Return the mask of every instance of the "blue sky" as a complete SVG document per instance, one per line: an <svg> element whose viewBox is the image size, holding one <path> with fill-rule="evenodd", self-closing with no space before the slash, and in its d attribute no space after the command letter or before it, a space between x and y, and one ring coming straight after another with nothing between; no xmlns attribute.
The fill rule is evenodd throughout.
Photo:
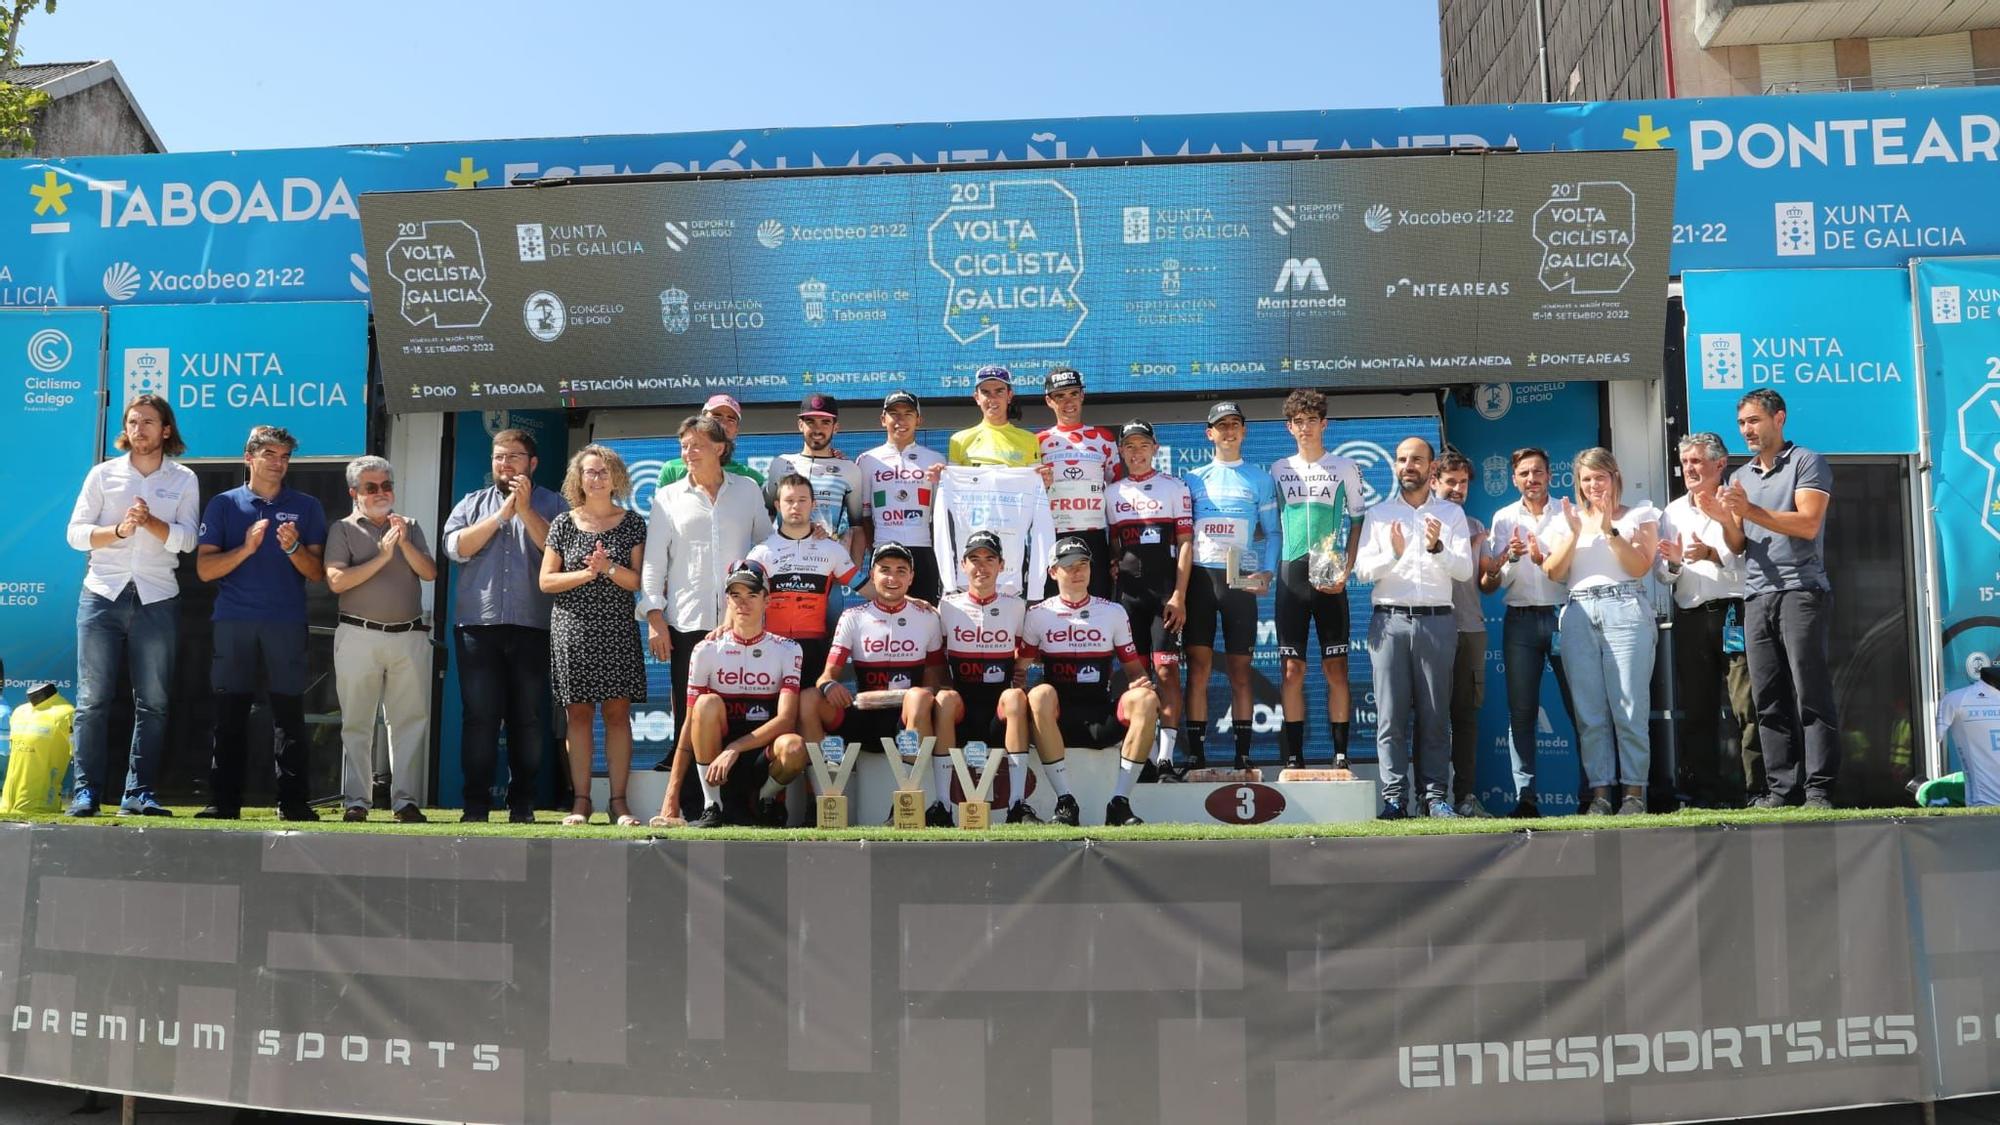
<svg viewBox="0 0 2000 1125"><path fill-rule="evenodd" d="M37 11L22 28L26 61L113 58L170 151L919 121L1214 112L1436 104L1440 99L1436 6L1426 0L1235 3L1189 0L1107 3L1022 0L1006 5L781 0L701 4L620 0L407 0L309 4L291 0L65 0L53 17Z"/></svg>

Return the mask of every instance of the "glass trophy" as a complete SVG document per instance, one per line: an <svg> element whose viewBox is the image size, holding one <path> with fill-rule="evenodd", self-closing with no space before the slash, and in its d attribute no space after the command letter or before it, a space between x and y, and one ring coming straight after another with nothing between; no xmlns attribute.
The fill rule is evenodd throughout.
<svg viewBox="0 0 2000 1125"><path fill-rule="evenodd" d="M1312 545L1309 551L1309 583L1316 588L1328 589L1339 587L1347 579L1349 572L1349 562L1346 552L1339 545L1339 536L1336 531L1323 536Z"/></svg>

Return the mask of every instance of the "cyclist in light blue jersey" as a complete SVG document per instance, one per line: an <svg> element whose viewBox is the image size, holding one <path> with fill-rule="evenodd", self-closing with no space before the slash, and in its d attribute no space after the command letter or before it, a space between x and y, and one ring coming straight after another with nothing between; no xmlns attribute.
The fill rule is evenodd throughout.
<svg viewBox="0 0 2000 1125"><path fill-rule="evenodd" d="M1224 639L1225 671L1232 690L1231 722L1235 741L1235 768L1248 769L1252 732L1251 654L1258 623L1257 598L1269 588L1277 567L1281 535L1275 489L1269 472L1240 460L1246 424L1235 402L1218 402L1208 412L1207 435L1215 449L1213 460L1185 475L1193 506L1195 568L1189 585L1185 633L1188 673L1186 706L1191 767L1205 765L1204 739L1208 709L1208 692L1218 615Z"/></svg>

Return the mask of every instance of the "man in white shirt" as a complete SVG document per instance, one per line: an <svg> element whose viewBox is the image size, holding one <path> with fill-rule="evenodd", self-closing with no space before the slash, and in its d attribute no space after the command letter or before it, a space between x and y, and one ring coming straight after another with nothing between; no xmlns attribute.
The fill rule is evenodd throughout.
<svg viewBox="0 0 2000 1125"><path fill-rule="evenodd" d="M1675 679L1680 714L1677 769L1685 795L1697 807L1737 807L1764 794L1764 780L1744 645L1743 558L1729 547L1722 526L1699 507L1705 499L1711 503L1725 477L1728 455L1720 436L1712 432L1692 433L1679 440L1677 454L1687 492L1666 505L1660 526L1658 577L1672 589L1675 605L1673 620ZM1740 741L1746 794L1725 792L1718 752L1721 744L1720 713L1725 701Z"/></svg>
<svg viewBox="0 0 2000 1125"><path fill-rule="evenodd" d="M1531 818L1540 816L1536 777L1536 752L1544 665L1552 665L1565 711L1573 714L1562 659L1555 646L1559 613L1569 598L1567 586L1548 577L1540 566L1552 541L1564 526L1558 506L1549 501L1550 459L1540 447L1516 449L1510 458L1512 480L1521 498L1494 513L1481 560L1480 590L1487 594L1505 588L1502 648L1509 714L1510 752L1518 799L1512 817Z"/></svg>
<svg viewBox="0 0 2000 1125"><path fill-rule="evenodd" d="M1420 806L1433 818L1453 818L1449 708L1457 640L1452 583L1469 579L1474 571L1467 524L1461 507L1431 494L1433 448L1422 438L1410 437L1398 445L1394 461L1399 492L1369 509L1353 574L1361 581L1375 584L1368 640L1378 706L1377 743L1384 806L1381 819L1400 819L1410 814L1405 778L1414 766L1422 792Z"/></svg>
<svg viewBox="0 0 2000 1125"><path fill-rule="evenodd" d="M747 478L724 471L724 460L730 443L721 424L710 416L693 416L683 421L677 435L690 474L654 492L642 565L638 612L647 624L647 643L654 660L670 662L674 704L679 708L687 697L687 678L694 649L723 619L725 567L771 535L772 526L760 488ZM686 724L677 720L677 753L655 766L655 770L676 770L669 789L675 793L692 759L684 736Z"/></svg>
<svg viewBox="0 0 2000 1125"><path fill-rule="evenodd" d="M153 785L166 742L168 707L177 647L177 556L194 548L200 511L196 474L174 460L185 447L166 398L143 393L127 404L115 446L126 454L98 464L86 475L66 531L70 547L90 554L78 611L78 693L73 729L74 792L68 815L89 817L98 813L100 796L111 792L108 770L108 725L121 665L129 673L134 695L134 722L128 766L119 804L119 815L172 815L154 798Z"/></svg>
<svg viewBox="0 0 2000 1125"><path fill-rule="evenodd" d="M2000 805L2000 665L1989 665L1980 670L1980 679L1974 683L1946 694L1939 702L1936 718L1937 737L1955 750L1965 777L1965 803L1972 807Z"/></svg>

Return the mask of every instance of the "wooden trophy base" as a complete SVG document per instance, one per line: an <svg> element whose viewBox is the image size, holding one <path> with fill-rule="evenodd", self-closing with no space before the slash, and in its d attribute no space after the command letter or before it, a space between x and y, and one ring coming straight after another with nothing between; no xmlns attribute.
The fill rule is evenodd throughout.
<svg viewBox="0 0 2000 1125"><path fill-rule="evenodd" d="M965 830L984 830L990 827L991 803L983 801L967 801L958 804L958 828Z"/></svg>
<svg viewBox="0 0 2000 1125"><path fill-rule="evenodd" d="M817 800L817 827L824 829L849 827L849 819L848 798L842 794L821 795Z"/></svg>
<svg viewBox="0 0 2000 1125"><path fill-rule="evenodd" d="M1260 771L1252 769L1240 770L1220 766L1189 770L1182 779L1188 783L1227 784L1231 783L1258 782L1262 780Z"/></svg>
<svg viewBox="0 0 2000 1125"><path fill-rule="evenodd" d="M1280 783L1347 781L1356 780L1351 769L1319 768L1289 768L1281 771L1278 778Z"/></svg>
<svg viewBox="0 0 2000 1125"><path fill-rule="evenodd" d="M900 829L923 829L925 824L924 791L919 789L901 789L893 793L893 827Z"/></svg>

